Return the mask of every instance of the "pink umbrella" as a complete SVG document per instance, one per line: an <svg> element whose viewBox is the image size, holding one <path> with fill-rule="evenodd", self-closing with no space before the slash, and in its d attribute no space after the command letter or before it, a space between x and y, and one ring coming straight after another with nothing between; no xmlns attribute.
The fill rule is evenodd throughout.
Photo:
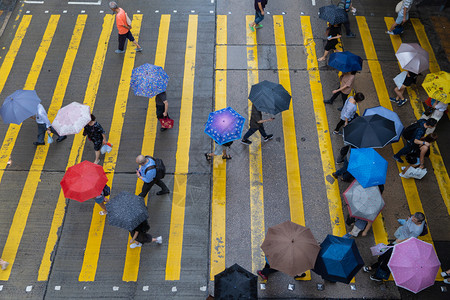
<svg viewBox="0 0 450 300"><path fill-rule="evenodd" d="M399 244L395 245L393 252L388 265L397 286L401 287L410 291L416 293L434 284L440 266L440 262L432 245L416 238L411 238Z"/></svg>
<svg viewBox="0 0 450 300"><path fill-rule="evenodd" d="M85 125L91 121L90 112L90 107L77 102L73 102L68 105L60 109L57 114L52 124L52 126L58 133L61 136L72 134L77 134L83 129Z"/></svg>

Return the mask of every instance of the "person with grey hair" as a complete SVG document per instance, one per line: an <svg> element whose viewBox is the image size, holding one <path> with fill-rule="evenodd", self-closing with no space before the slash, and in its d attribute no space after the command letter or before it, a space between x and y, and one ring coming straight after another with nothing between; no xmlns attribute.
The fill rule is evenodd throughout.
<svg viewBox="0 0 450 300"><path fill-rule="evenodd" d="M421 235L424 229L425 219L425 215L421 212L417 212L407 219L398 219L398 221L402 226L399 227L394 234L396 238L394 244L397 244L409 238L414 237L416 238Z"/></svg>
<svg viewBox="0 0 450 300"><path fill-rule="evenodd" d="M114 51L119 54L125 52L124 48L126 39L128 39L135 44L137 53L143 50L134 38L130 31L132 27L131 25L131 21L127 14L123 9L119 7L117 3L113 1L109 2L110 9L116 14L116 24L118 31L118 43L119 41L118 49Z"/></svg>
<svg viewBox="0 0 450 300"><path fill-rule="evenodd" d="M148 193L154 184L158 185L161 189L161 191L157 192L156 195L161 195L168 194L170 191L161 179L165 176L162 174L158 174L157 169L156 159L150 156L137 155L136 159L136 163L140 166L136 171L138 178L144 181L144 183L141 192L138 196L145 197Z"/></svg>

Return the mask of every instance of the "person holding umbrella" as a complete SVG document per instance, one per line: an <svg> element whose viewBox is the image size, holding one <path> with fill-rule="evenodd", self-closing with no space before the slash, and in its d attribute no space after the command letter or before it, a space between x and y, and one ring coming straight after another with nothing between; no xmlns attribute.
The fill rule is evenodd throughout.
<svg viewBox="0 0 450 300"><path fill-rule="evenodd" d="M342 110L343 106L352 90L355 77L356 71L352 71L350 72L342 73L342 74L339 79L340 81L340 86L339 88L332 91L332 96L330 99L324 100L325 105L326 104L333 104L334 100L339 96L339 93L341 95L343 104L338 110Z"/></svg>
<svg viewBox="0 0 450 300"><path fill-rule="evenodd" d="M166 95L166 94L165 90L164 92L160 93L155 96L156 111L156 115L158 120L168 117L168 103ZM161 127L160 130L162 132L168 129L168 128Z"/></svg>
<svg viewBox="0 0 450 300"><path fill-rule="evenodd" d="M227 154L227 148L229 149L233 142L234 141L232 141L221 145L216 142L215 143L215 151L211 153L205 153L206 160L209 162L211 162L213 157L215 156L222 155L222 159L228 160L232 158L231 156Z"/></svg>
<svg viewBox="0 0 450 300"><path fill-rule="evenodd" d="M137 227L130 231L130 236L132 237L129 242L130 244L130 248L142 247L143 244L151 242L155 242L160 245L162 244L162 236L158 236L157 238L153 238L151 234L146 233L150 230L150 226L147 220L145 220L137 226Z"/></svg>
<svg viewBox="0 0 450 300"><path fill-rule="evenodd" d="M94 146L95 156L94 164L98 164L100 160L100 150L102 146L107 144L107 141L105 133L106 133L100 124L96 121L96 117L92 114L91 115L91 121L84 127L83 136L87 136L89 140L93 142Z"/></svg>
<svg viewBox="0 0 450 300"><path fill-rule="evenodd" d="M352 6L352 0L340 0L339 4L338 2L338 7L344 10L347 16L347 21L342 24L344 25L346 32L346 37L353 38L354 38L357 36L351 31L350 24L348 17L348 12L351 10L354 14L356 13L356 9Z"/></svg>
<svg viewBox="0 0 450 300"><path fill-rule="evenodd" d="M324 49L325 49L323 56L318 59L318 61L324 61L331 50L336 50L336 46L338 43L338 39L341 38L341 24L333 24L335 25L330 25L326 30L327 42Z"/></svg>
<svg viewBox="0 0 450 300"><path fill-rule="evenodd" d="M387 280L389 277L391 272L388 266L389 261L391 257L393 251L393 247L392 247L382 254L383 255L378 256L378 258L377 262L376 262L370 266L365 266L363 267L363 271L367 273L374 271L376 272L372 275L370 275L370 279L376 281L383 281L383 279Z"/></svg>
<svg viewBox="0 0 450 300"><path fill-rule="evenodd" d="M36 115L31 117L34 121L35 120L38 126L38 136L37 134L38 141L33 143L33 144L37 146L40 145L45 145L44 138L46 130L48 134L52 133L56 135L57 137L57 142L60 142L67 138L67 136L59 136L59 134L53 128L49 120L46 112L42 104L39 103L38 106Z"/></svg>
<svg viewBox="0 0 450 300"><path fill-rule="evenodd" d="M246 133L241 141L242 144L249 145L252 143L248 138L257 131L259 131L263 137L263 141L266 142L272 139L273 138L273 134L267 134L265 131L263 123L270 121L272 121L276 118L263 119L265 120L262 119L262 115L261 111L257 110L255 106L256 105L252 105L251 115L250 122L250 127L248 131Z"/></svg>
<svg viewBox="0 0 450 300"><path fill-rule="evenodd" d="M406 88L410 86L414 83L415 85L418 76L419 75L407 70L406 76L401 84L399 84L393 89L396 95L395 99L394 97L390 97L390 101L393 102L397 103L399 107L404 105L408 100L407 98L404 98L403 94Z"/></svg>
<svg viewBox="0 0 450 300"><path fill-rule="evenodd" d="M365 99L365 96L361 93L356 93L355 96L351 96L346 100L341 112L341 115L340 120L336 126L333 132L333 134L339 134L339 132L340 128L344 125L345 126L354 119L357 115L356 110L357 112L357 104Z"/></svg>

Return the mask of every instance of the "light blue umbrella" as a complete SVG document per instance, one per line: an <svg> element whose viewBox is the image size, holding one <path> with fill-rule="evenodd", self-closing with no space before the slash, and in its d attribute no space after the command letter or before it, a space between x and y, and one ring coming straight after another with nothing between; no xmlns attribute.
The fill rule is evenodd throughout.
<svg viewBox="0 0 450 300"><path fill-rule="evenodd" d="M404 127L398 115L394 112L384 107L380 106L370 108L366 109L363 115L364 116L374 115L376 114L388 119L394 122L396 134L396 137L391 141L392 143L397 142L399 141Z"/></svg>
<svg viewBox="0 0 450 300"><path fill-rule="evenodd" d="M223 109L216 111L210 113L207 121L205 125L205 133L211 137L214 141L220 145L236 140L241 138L244 124L246 119L230 107L228 107Z"/></svg>
<svg viewBox="0 0 450 300"><path fill-rule="evenodd" d="M28 118L36 114L38 105L41 101L37 95L36 90L17 90L6 98L0 110L0 114L5 124L13 123L18 125Z"/></svg>
<svg viewBox="0 0 450 300"><path fill-rule="evenodd" d="M359 183L365 188L378 185L384 184L386 180L387 168L388 164L386 160L377 153L374 149L370 148L361 148L359 149L351 149L349 162L348 166L347 171L352 174Z"/></svg>
<svg viewBox="0 0 450 300"><path fill-rule="evenodd" d="M130 85L134 92L136 96L152 97L165 91L166 91L169 77L162 67L147 63L132 70Z"/></svg>

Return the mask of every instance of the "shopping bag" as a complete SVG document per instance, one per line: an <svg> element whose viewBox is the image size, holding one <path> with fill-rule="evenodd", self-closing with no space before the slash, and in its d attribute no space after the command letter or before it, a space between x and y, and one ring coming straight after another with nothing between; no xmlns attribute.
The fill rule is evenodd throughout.
<svg viewBox="0 0 450 300"><path fill-rule="evenodd" d="M169 118L168 115L167 117L161 118L159 120L161 124L162 129L163 128L167 128L168 129L172 128L174 124L174 120Z"/></svg>
<svg viewBox="0 0 450 300"><path fill-rule="evenodd" d="M393 80L396 85L399 90L403 84L404 81L406 77L408 72L406 71L402 71L404 72L399 73Z"/></svg>
<svg viewBox="0 0 450 300"><path fill-rule="evenodd" d="M53 139L49 134L47 138L47 143L49 144L53 143Z"/></svg>
<svg viewBox="0 0 450 300"><path fill-rule="evenodd" d="M409 167L407 171L404 173L402 177L406 178L410 178L421 179L427 174L427 169L425 168L423 169L419 168Z"/></svg>
<svg viewBox="0 0 450 300"><path fill-rule="evenodd" d="M110 143L106 143L108 144L103 145L100 150L101 152L101 154L105 154L107 151L108 153L111 152L112 148L112 145Z"/></svg>
<svg viewBox="0 0 450 300"><path fill-rule="evenodd" d="M388 246L383 243L380 243L370 248L371 252L373 256L378 256L383 254L393 246Z"/></svg>

